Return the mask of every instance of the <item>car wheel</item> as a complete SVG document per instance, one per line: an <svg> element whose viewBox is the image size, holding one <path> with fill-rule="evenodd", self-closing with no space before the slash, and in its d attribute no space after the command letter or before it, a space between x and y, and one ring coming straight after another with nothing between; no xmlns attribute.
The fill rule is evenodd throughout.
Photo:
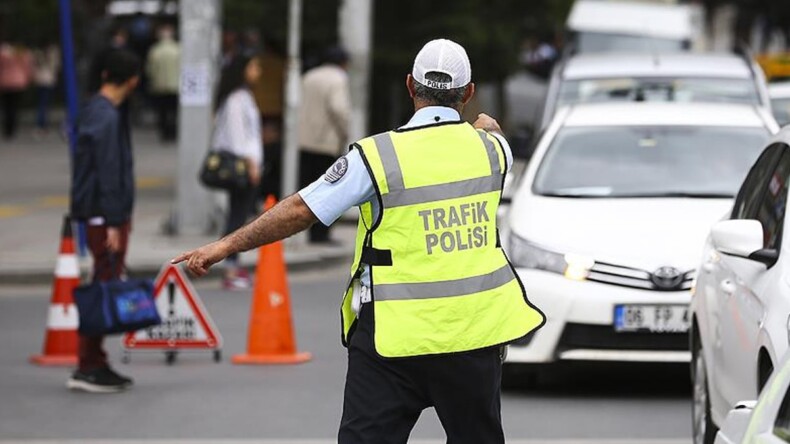
<svg viewBox="0 0 790 444"><path fill-rule="evenodd" d="M537 370L533 366L526 364L518 364L504 363L502 369L502 389L507 390L516 390L533 389L537 387L537 378L538 380Z"/></svg>
<svg viewBox="0 0 790 444"><path fill-rule="evenodd" d="M693 440L694 444L713 444L718 429L712 421L706 366L704 355L701 346L698 336L695 341L692 358L693 405L692 403L693 419Z"/></svg>

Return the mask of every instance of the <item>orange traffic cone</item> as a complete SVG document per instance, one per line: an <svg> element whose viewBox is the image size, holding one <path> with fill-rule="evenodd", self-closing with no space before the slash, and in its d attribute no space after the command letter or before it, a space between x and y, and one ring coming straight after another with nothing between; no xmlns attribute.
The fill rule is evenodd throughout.
<svg viewBox="0 0 790 444"><path fill-rule="evenodd" d="M47 366L72 366L77 364L77 349L78 339L77 330L79 321L77 309L73 300L73 291L80 283L79 269L72 232L72 226L70 217L65 215L63 225L61 243L56 265L51 302L48 315L46 335L43 350L43 354L31 356L30 361L35 364Z"/></svg>
<svg viewBox="0 0 790 444"><path fill-rule="evenodd" d="M311 360L311 354L307 352L297 352L293 329L288 288L282 243L281 241L259 248L259 258L256 270L251 316L248 337L247 353L233 356L231 361L235 364L297 364ZM273 196L268 196L264 209L269 210L277 202Z"/></svg>

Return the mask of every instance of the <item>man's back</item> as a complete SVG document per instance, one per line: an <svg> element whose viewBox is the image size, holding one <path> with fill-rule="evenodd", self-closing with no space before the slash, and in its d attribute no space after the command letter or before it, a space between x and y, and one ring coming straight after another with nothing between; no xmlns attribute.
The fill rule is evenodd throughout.
<svg viewBox="0 0 790 444"><path fill-rule="evenodd" d="M171 39L164 39L157 43L151 50L148 59L147 72L150 78L152 92L157 93L177 93L179 86L180 54L180 49L178 43Z"/></svg>
<svg viewBox="0 0 790 444"><path fill-rule="evenodd" d="M129 135L123 112L115 107L105 98L100 95L96 95L87 101L82 109L78 126L77 143L73 165L71 209L73 217L80 219L88 219L94 217L101 217L112 224L122 224L131 218L134 199L133 163Z"/></svg>
<svg viewBox="0 0 790 444"><path fill-rule="evenodd" d="M347 131L350 108L348 93L348 76L342 68L336 65L326 64L308 71L302 79L303 98L300 110L299 141L300 146L307 151L334 156L339 155L341 150L347 141Z"/></svg>

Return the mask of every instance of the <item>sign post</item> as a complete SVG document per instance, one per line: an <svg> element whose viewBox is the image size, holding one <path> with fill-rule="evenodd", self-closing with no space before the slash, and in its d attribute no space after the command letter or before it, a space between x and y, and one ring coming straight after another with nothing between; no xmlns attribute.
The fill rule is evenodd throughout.
<svg viewBox="0 0 790 444"><path fill-rule="evenodd" d="M290 0L289 5L288 34L288 46L286 80L285 101L284 130L285 143L284 147L282 183L282 196L289 196L297 191L298 179L298 118L301 90L301 71L300 50L302 11L302 0Z"/></svg>
<svg viewBox="0 0 790 444"><path fill-rule="evenodd" d="M342 45L350 54L349 76L352 107L349 125L349 142L361 139L367 135L367 120L370 74L371 65L370 61L372 40L373 14L373 0L344 0L339 11L338 31Z"/></svg>
<svg viewBox="0 0 790 444"><path fill-rule="evenodd" d="M209 147L212 128L212 94L216 78L216 68L219 62L220 29L219 25L220 5L219 0L190 0L180 2L181 67L178 159L177 202L171 221L171 231L180 234L204 234L211 228L210 224L213 201L212 195L198 183L198 174L201 164Z"/></svg>

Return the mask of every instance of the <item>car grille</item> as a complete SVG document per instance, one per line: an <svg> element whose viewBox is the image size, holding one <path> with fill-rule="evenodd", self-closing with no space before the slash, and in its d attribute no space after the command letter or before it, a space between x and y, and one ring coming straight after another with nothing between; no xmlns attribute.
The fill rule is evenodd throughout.
<svg viewBox="0 0 790 444"><path fill-rule="evenodd" d="M664 283L656 277L656 274L640 269L598 262L596 262L589 272L587 280L597 282L633 288L657 291L677 291L688 290L691 288L694 275L694 270L692 270L680 273L675 282Z"/></svg>
<svg viewBox="0 0 790 444"><path fill-rule="evenodd" d="M573 349L627 350L654 350L685 351L689 350L689 336L685 333L660 333L638 332L616 332L613 326L607 325L595 325L570 323L565 326L557 350L562 351Z"/></svg>

